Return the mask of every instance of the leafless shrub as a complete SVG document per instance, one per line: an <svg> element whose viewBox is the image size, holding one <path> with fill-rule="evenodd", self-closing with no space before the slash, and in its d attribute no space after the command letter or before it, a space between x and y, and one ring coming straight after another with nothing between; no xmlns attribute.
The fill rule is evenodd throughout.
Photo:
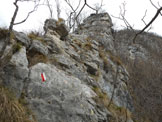
<svg viewBox="0 0 162 122"><path fill-rule="evenodd" d="M160 117L161 116L162 108L162 104L161 99L162 101L162 94L161 96L162 90L162 86L161 82L162 78L162 71L157 64L153 64L153 62L151 61L147 61L147 62L140 60L135 60L138 62L131 64L131 63L129 64L130 74L130 80L129 85L131 89L132 96L134 99L135 113L137 118L141 119L141 118L145 120L147 118L151 121L158 122L162 121Z"/></svg>
<svg viewBox="0 0 162 122"><path fill-rule="evenodd" d="M134 102L135 110L134 114L136 115L135 118L140 122L161 122L162 120L161 114L162 112L162 94L161 96L162 90L162 83L161 85L162 79L162 68L161 64L162 60L162 53L161 55L162 47L162 38L152 33L147 33L145 32L139 35L136 40L136 43L140 45L145 49L147 50L149 54L148 59L147 61L142 58L135 57L137 58L135 60L131 60L127 54L127 49L124 50L124 48L127 48L129 44L130 39L134 32L132 32L129 30L123 30L116 33L115 46L116 44L117 51L120 58L126 67L130 75L130 79L128 83L129 89L133 98Z"/></svg>

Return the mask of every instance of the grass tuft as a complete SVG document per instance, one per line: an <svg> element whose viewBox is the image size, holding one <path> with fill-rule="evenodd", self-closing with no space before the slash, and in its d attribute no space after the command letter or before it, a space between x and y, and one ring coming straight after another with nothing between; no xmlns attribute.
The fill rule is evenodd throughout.
<svg viewBox="0 0 162 122"><path fill-rule="evenodd" d="M6 88L5 88L1 86L0 87L0 121L3 122L36 122L36 120L30 120L29 117L30 114L26 114L28 113L27 108L26 108L21 104L19 102L13 94L13 93Z"/></svg>
<svg viewBox="0 0 162 122"><path fill-rule="evenodd" d="M43 43L45 43L45 39L44 41L43 37L41 33L32 31L32 32L29 33L28 36L31 40L38 40L42 42Z"/></svg>
<svg viewBox="0 0 162 122"><path fill-rule="evenodd" d="M114 104L113 101L110 101L110 99L107 94L108 93L103 92L99 87L95 86L92 88L93 90L97 95L98 96L93 99L97 102L95 103L99 103L97 104L102 105L107 108L107 110L111 112L112 113L112 117L110 121L111 122L128 122L126 121L131 120L132 116L130 111L124 107L120 107ZM109 103L111 102L111 104Z"/></svg>
<svg viewBox="0 0 162 122"><path fill-rule="evenodd" d="M3 39L9 36L9 30L6 28L0 28L0 39ZM10 40L12 40L15 36L13 32L11 32Z"/></svg>
<svg viewBox="0 0 162 122"><path fill-rule="evenodd" d="M0 38L6 38L8 35L8 31L9 33L8 29L4 28L0 28Z"/></svg>
<svg viewBox="0 0 162 122"><path fill-rule="evenodd" d="M88 41L89 42L85 42L83 45L83 49L88 50L92 50L93 49L92 44L92 43Z"/></svg>
<svg viewBox="0 0 162 122"><path fill-rule="evenodd" d="M13 47L13 53L15 53L19 51L20 51L21 47L22 49L22 44L18 43L16 43Z"/></svg>
<svg viewBox="0 0 162 122"><path fill-rule="evenodd" d="M29 63L29 67L30 67L38 63L47 63L49 61L48 57L38 53L34 53L34 51L32 55L28 53L27 56ZM32 53L32 52L31 51L31 53Z"/></svg>

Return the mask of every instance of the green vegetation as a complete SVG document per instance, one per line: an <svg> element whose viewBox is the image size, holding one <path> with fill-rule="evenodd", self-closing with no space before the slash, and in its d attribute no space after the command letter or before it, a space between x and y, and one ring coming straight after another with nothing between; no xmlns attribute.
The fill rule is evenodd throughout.
<svg viewBox="0 0 162 122"><path fill-rule="evenodd" d="M22 49L22 44L20 43L16 43L13 47L13 53L17 53L16 52L20 51L21 47Z"/></svg>
<svg viewBox="0 0 162 122"><path fill-rule="evenodd" d="M3 122L36 122L36 120L31 120L29 119L29 115L31 115L31 112L30 114L29 109L21 104L18 99L17 100L13 93L6 88L0 85L0 121Z"/></svg>

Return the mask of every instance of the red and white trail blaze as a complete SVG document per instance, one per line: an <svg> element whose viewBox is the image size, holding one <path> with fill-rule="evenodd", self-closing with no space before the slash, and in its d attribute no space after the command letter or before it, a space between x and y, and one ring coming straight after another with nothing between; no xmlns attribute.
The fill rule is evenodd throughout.
<svg viewBox="0 0 162 122"><path fill-rule="evenodd" d="M44 72L42 73L41 74L42 82L45 82L46 81L46 77Z"/></svg>

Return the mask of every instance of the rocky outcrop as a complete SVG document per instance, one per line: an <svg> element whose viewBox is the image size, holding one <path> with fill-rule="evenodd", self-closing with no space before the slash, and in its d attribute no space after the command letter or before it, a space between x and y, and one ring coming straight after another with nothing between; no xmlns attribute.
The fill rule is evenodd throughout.
<svg viewBox="0 0 162 122"><path fill-rule="evenodd" d="M83 25L82 23L76 31L76 33L81 34L89 35L88 36L90 40L95 40L101 45L99 46L103 46L106 50L115 51L114 48L114 46L112 34L112 22L110 16L109 17L108 13L103 13L99 14L92 14L87 18L84 20Z"/></svg>
<svg viewBox="0 0 162 122"><path fill-rule="evenodd" d="M63 38L62 39L66 37L68 34L69 30L67 26L65 25L65 21L63 19L59 18L58 21L54 19L47 19L45 22L44 29L46 34L48 30L52 30L54 32L52 33L61 37L59 38Z"/></svg>
<svg viewBox="0 0 162 122"><path fill-rule="evenodd" d="M52 65L42 64L40 63L36 65L32 67L31 67L28 81L26 83L27 86L26 91L28 96L27 99L28 100L31 107L31 108L36 115L39 122L75 122L79 121L92 122L104 121L108 121L106 110L101 110L98 109L96 104L93 99L96 95L93 90L81 82L78 78L71 76L68 75L64 72L56 68L56 67ZM47 79L45 82L42 82L40 75L43 71L46 75ZM102 111L104 114L99 113L99 111Z"/></svg>
<svg viewBox="0 0 162 122"><path fill-rule="evenodd" d="M32 53L36 52L34 53L39 53L44 55L47 56L48 54L48 50L47 46L46 46L43 44L38 40L33 40L31 45L29 49L29 51L33 52Z"/></svg>
<svg viewBox="0 0 162 122"><path fill-rule="evenodd" d="M12 55L12 56L9 62L6 62L6 66L5 66L2 74L1 75L1 76L3 80L3 84L7 87L11 89L11 90L15 92L17 98L19 98L22 92L25 80L27 79L25 78L28 78L29 69L28 68L28 62L26 54L26 48L24 47L22 47L19 51Z"/></svg>
<svg viewBox="0 0 162 122"><path fill-rule="evenodd" d="M27 47L29 47L29 46L31 42L30 43L30 38L26 36L27 35L22 32L18 32L14 31L14 34L17 41L21 43Z"/></svg>
<svg viewBox="0 0 162 122"><path fill-rule="evenodd" d="M110 121L132 122L132 120L130 112L134 110L132 103L132 99L128 90L127 83L129 79L129 75L121 60L117 57L115 48L114 47L114 40L111 32L112 23L111 19L107 13L103 13L101 14L92 14L91 16L84 20L83 24L77 29L75 33L70 34L62 19L57 21L53 19L46 20L44 28L46 33L40 40L32 39L30 45L27 44L28 40L22 42L21 48L12 55L10 62L3 70L4 75L3 80L3 84L4 84L16 92L16 96L19 98L23 97L26 100L29 107L33 112L38 122L112 122ZM46 74L47 80L43 83L40 75L44 72ZM19 33L15 41L20 42ZM34 60L34 63L30 62ZM24 39L28 37L23 37Z"/></svg>

